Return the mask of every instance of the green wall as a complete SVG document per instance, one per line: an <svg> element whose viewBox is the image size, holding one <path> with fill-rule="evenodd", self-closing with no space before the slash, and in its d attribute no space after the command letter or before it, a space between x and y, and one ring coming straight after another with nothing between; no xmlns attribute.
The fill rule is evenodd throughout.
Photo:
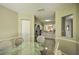
<svg viewBox="0 0 79 59"><path fill-rule="evenodd" d="M76 54L76 43L74 43L76 40L76 35L77 31L75 30L77 30L76 26L77 28L76 22L77 24L76 14L77 16L76 12L77 14L76 10L77 12L76 5L77 4L63 4L63 5L58 8L57 7L56 14L55 18L57 19L55 19L56 23L56 45L59 41L60 42L59 45L59 49L68 54ZM69 15L72 14L73 14L73 38L70 38L61 36L61 21L63 16Z"/></svg>
<svg viewBox="0 0 79 59"><path fill-rule="evenodd" d="M12 36L18 35L18 14L15 12L5 7L1 6L0 7L0 38L5 38ZM2 39L0 39L0 40L1 40Z"/></svg>
<svg viewBox="0 0 79 59"><path fill-rule="evenodd" d="M76 8L77 10L76 11L77 15L76 13L77 22L76 20L77 24L76 22L77 27L75 28L77 28L76 31L76 38L78 39L76 39L79 44L79 5L79 4L76 4ZM77 54L79 54L79 45L78 43L76 46L77 50L76 48Z"/></svg>
<svg viewBox="0 0 79 59"><path fill-rule="evenodd" d="M12 38L13 39L18 37L18 14L16 12L9 9L0 5L0 54L9 54L8 52L12 52L12 48L14 51L13 46L14 48L13 42ZM2 50L1 51L1 49L2 49ZM10 53L11 54L13 53Z"/></svg>

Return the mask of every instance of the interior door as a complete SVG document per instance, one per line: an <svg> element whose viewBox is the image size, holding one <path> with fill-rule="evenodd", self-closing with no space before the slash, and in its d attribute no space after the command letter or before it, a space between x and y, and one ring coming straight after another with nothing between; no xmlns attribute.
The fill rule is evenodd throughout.
<svg viewBox="0 0 79 59"><path fill-rule="evenodd" d="M28 41L30 38L30 21L24 20L22 20L22 36L25 41Z"/></svg>
<svg viewBox="0 0 79 59"><path fill-rule="evenodd" d="M30 21L26 20L22 20L22 28L21 26L22 30L22 38L24 39L24 43L22 45L23 51L22 49L22 54L30 54L30 42L31 44L30 39Z"/></svg>

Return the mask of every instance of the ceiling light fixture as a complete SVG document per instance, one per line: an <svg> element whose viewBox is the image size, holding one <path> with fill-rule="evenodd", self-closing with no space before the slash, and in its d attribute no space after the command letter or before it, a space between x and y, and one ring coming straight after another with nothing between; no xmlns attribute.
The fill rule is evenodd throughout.
<svg viewBox="0 0 79 59"><path fill-rule="evenodd" d="M47 22L52 21L50 20L44 20Z"/></svg>
<svg viewBox="0 0 79 59"><path fill-rule="evenodd" d="M42 9L38 9L38 11L44 11L46 9L40 8Z"/></svg>

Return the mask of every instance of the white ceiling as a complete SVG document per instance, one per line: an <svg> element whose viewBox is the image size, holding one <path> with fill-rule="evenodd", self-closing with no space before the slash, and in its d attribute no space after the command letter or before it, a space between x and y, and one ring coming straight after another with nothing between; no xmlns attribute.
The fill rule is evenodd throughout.
<svg viewBox="0 0 79 59"><path fill-rule="evenodd" d="M17 12L18 13L31 13L37 16L38 19L42 19L43 20L48 19L52 19L53 21L54 17L54 13L57 7L61 6L63 4L50 3L1 3L0 5L2 5L12 10ZM39 9L43 9L43 11L38 11Z"/></svg>

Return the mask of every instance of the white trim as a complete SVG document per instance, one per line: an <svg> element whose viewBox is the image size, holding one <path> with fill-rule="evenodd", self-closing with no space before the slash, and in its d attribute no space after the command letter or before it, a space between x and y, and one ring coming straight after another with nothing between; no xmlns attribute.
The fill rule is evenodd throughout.
<svg viewBox="0 0 79 59"><path fill-rule="evenodd" d="M22 38L23 37L13 36L9 36L11 37L1 38L0 39L1 39L0 42L3 41L5 41L14 40L18 38Z"/></svg>
<svg viewBox="0 0 79 59"><path fill-rule="evenodd" d="M62 40L74 43L79 44L79 42L78 42L74 40L64 39L56 39L58 40Z"/></svg>

